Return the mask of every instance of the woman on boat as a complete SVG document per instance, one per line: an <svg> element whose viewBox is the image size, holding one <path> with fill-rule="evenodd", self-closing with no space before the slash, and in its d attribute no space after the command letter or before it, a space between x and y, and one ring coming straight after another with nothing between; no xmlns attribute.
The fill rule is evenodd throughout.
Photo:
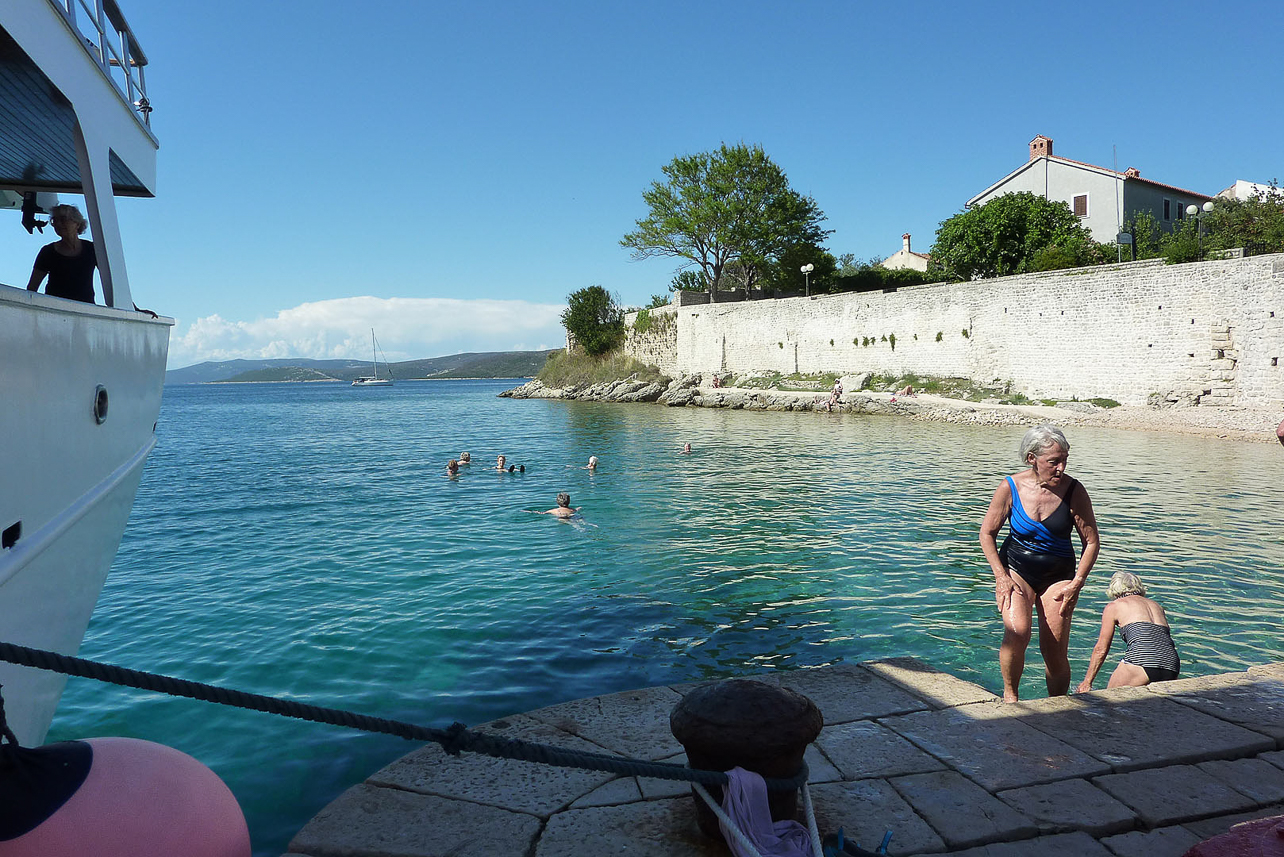
<svg viewBox="0 0 1284 857"><path fill-rule="evenodd" d="M1099 552L1099 535L1090 499L1083 485L1065 473L1070 445L1059 428L1043 424L1026 431L1018 451L1027 469L1006 478L996 489L980 529L980 544L995 578L995 599L1005 627L999 655L1005 701L1016 701L1032 631L1034 609L1038 611L1039 646L1045 665L1045 677L1049 695L1066 695L1071 681L1067 650L1072 611ZM1083 551L1077 562L1071 538L1072 529L1078 533ZM1009 534L1000 548L996 538L1005 521L1009 521Z"/></svg>
<svg viewBox="0 0 1284 857"><path fill-rule="evenodd" d="M1154 682L1176 679L1180 671L1180 662L1163 607L1146 596L1146 588L1137 574L1121 571L1112 576L1107 593L1111 601L1103 610L1100 633L1084 678L1077 688L1080 693L1090 691L1094 680L1108 656L1117 625L1127 646L1125 654L1109 679L1108 687L1141 686Z"/></svg>
<svg viewBox="0 0 1284 857"><path fill-rule="evenodd" d="M47 275L49 279L46 291L48 295L94 304L93 274L96 267L96 257L93 243L80 237L87 230L88 222L74 205L61 204L51 208L51 223L60 240L42 247L36 258L27 289L36 292Z"/></svg>

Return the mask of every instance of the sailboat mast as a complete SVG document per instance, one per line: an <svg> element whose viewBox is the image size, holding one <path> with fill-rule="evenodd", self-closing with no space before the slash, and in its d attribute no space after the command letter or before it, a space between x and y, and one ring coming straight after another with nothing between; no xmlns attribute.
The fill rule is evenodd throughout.
<svg viewBox="0 0 1284 857"><path fill-rule="evenodd" d="M378 379L376 342L373 327L371 331L372 337L372 361L373 375L376 380Z"/></svg>

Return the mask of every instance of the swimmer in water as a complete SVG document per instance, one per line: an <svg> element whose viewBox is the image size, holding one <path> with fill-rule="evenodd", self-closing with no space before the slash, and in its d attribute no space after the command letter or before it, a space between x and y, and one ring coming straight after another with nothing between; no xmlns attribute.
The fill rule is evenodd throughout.
<svg viewBox="0 0 1284 857"><path fill-rule="evenodd" d="M690 443L686 443L682 449L679 454L690 454L692 451Z"/></svg>
<svg viewBox="0 0 1284 857"><path fill-rule="evenodd" d="M465 451L461 453L458 460L458 465L463 466L470 465L471 461L471 457L470 453Z"/></svg>
<svg viewBox="0 0 1284 857"><path fill-rule="evenodd" d="M446 471L449 476L456 476L459 472L459 462L455 459L450 459L446 466Z"/></svg>
<svg viewBox="0 0 1284 857"><path fill-rule="evenodd" d="M495 470L500 472L504 472L508 469L506 462L506 456L502 455L497 455L497 463Z"/></svg>
<svg viewBox="0 0 1284 857"><path fill-rule="evenodd" d="M565 519L570 518L578 512L578 508L574 508L570 507L570 495L566 492L560 492L556 497L557 507L543 512L539 512L539 514L546 514Z"/></svg>
<svg viewBox="0 0 1284 857"><path fill-rule="evenodd" d="M595 471L597 467L598 462L598 458L591 455L585 468L591 471Z"/></svg>

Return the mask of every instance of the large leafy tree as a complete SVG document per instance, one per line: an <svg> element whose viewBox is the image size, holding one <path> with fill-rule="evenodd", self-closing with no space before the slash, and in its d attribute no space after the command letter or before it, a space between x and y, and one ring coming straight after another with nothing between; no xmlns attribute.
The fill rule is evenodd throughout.
<svg viewBox="0 0 1284 857"><path fill-rule="evenodd" d="M568 306L561 316L562 323L587 354L596 356L606 353L622 343L624 336L623 312L611 294L598 284L571 293L568 297Z"/></svg>
<svg viewBox="0 0 1284 857"><path fill-rule="evenodd" d="M735 263L748 274L742 279L750 286L789 248L798 244L818 245L828 233L820 228L825 216L812 199L793 190L784 172L757 146L722 144L716 151L678 157L662 168L666 180L654 182L642 195L650 211L620 243L631 251L634 259L668 256L682 260L683 266L697 266L711 292L721 287L728 264Z"/></svg>
<svg viewBox="0 0 1284 857"><path fill-rule="evenodd" d="M1002 276L1090 262L1098 247L1066 203L1049 200L1028 191L1000 196L976 208L955 215L940 224L931 253L930 272L949 279L964 280Z"/></svg>

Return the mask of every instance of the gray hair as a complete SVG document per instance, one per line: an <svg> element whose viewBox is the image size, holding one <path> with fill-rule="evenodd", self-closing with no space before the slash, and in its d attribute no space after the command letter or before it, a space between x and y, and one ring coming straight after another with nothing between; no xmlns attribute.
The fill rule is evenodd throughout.
<svg viewBox="0 0 1284 857"><path fill-rule="evenodd" d="M1037 456L1053 445L1059 446L1064 453L1068 454L1070 450L1070 445L1064 434L1058 427L1048 424L1042 424L1029 429L1024 435L1019 447L1019 457L1022 462L1027 462L1030 454Z"/></svg>
<svg viewBox="0 0 1284 857"><path fill-rule="evenodd" d="M88 222L75 205L65 204L60 204L52 207L50 214L51 219L62 219L69 220L77 224L77 234L83 234L86 230L88 226Z"/></svg>
<svg viewBox="0 0 1284 857"><path fill-rule="evenodd" d="M1146 588L1139 577L1134 573L1123 571L1115 572L1110 581L1107 592L1108 597L1113 600L1128 595L1146 596Z"/></svg>
<svg viewBox="0 0 1284 857"><path fill-rule="evenodd" d="M556 499L558 505L564 507L569 507L570 499L569 493L565 492L559 492Z"/></svg>

